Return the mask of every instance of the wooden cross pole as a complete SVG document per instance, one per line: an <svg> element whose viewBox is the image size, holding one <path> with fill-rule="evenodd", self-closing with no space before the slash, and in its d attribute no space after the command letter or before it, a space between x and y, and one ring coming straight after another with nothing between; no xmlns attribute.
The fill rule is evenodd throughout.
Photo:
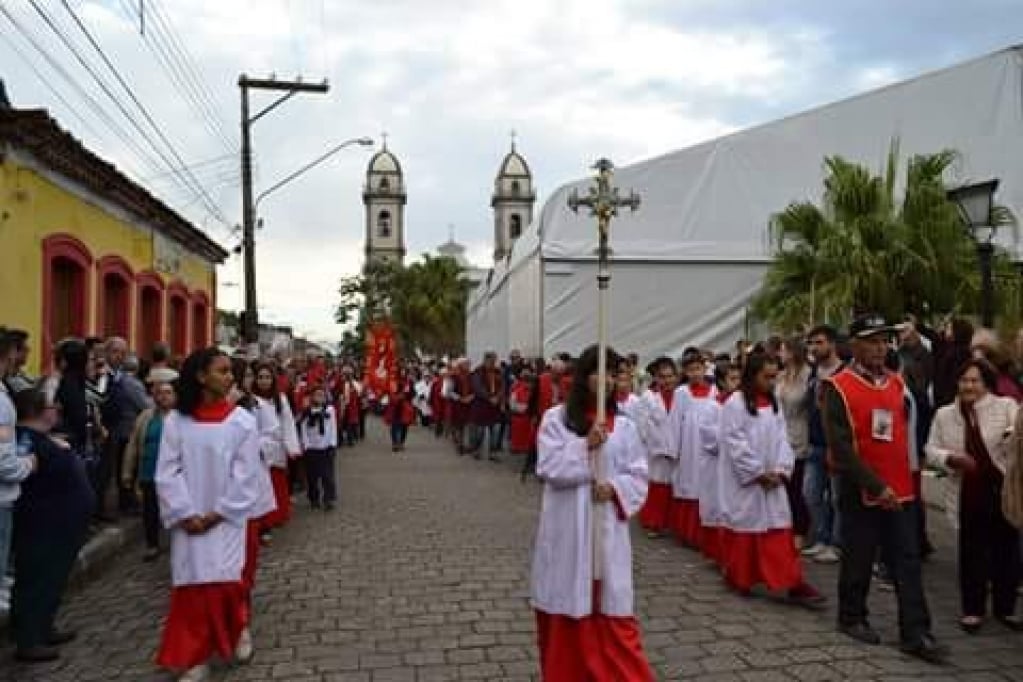
<svg viewBox="0 0 1023 682"><path fill-rule="evenodd" d="M608 293L610 281L609 258L609 231L611 219L617 216L619 207L627 207L634 212L640 205L640 196L631 189L626 197L620 196L619 189L612 186L613 164L607 159L601 158L592 168L596 170L595 185L589 186L586 197L580 197L577 189L573 190L568 199L568 207L577 214L580 208L589 209L590 215L597 217L598 235L598 269L597 273L598 295L597 323L598 327L598 378L596 423L602 424L606 422L607 380L609 369L606 365L608 342L607 323ZM601 560L603 539L600 531L603 514L601 504L594 502L591 521L592 535L591 539L593 580L602 580L603 566ZM598 451L593 460L593 474L595 483L603 483L606 475L603 469L603 453Z"/></svg>

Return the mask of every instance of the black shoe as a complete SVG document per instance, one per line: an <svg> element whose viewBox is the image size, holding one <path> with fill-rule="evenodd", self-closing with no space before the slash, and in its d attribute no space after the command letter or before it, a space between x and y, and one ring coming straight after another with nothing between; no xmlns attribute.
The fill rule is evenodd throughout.
<svg viewBox="0 0 1023 682"><path fill-rule="evenodd" d="M324 504L324 510L328 512L333 511L335 508L335 504L332 502L328 502Z"/></svg>
<svg viewBox="0 0 1023 682"><path fill-rule="evenodd" d="M148 547L145 551L143 555L143 561L147 563L154 561L158 558L161 552L160 547Z"/></svg>
<svg viewBox="0 0 1023 682"><path fill-rule="evenodd" d="M50 633L47 639L47 645L53 647L69 643L75 640L77 636L77 632L72 630L61 630L54 629Z"/></svg>
<svg viewBox="0 0 1023 682"><path fill-rule="evenodd" d="M23 649L16 649L14 656L15 660L26 663L32 663L49 662L58 660L60 656L59 652L55 647L49 646L36 646Z"/></svg>
<svg viewBox="0 0 1023 682"><path fill-rule="evenodd" d="M318 502L311 502L310 505L311 509L320 509L322 505Z"/></svg>
<svg viewBox="0 0 1023 682"><path fill-rule="evenodd" d="M881 643L881 636L866 622L851 624L842 624L838 627L840 632L856 640L869 645L877 645Z"/></svg>
<svg viewBox="0 0 1023 682"><path fill-rule="evenodd" d="M929 634L924 634L917 641L911 644L904 643L900 646L900 650L907 655L913 656L929 663L936 664L941 664L945 662L948 654L947 648L940 644Z"/></svg>

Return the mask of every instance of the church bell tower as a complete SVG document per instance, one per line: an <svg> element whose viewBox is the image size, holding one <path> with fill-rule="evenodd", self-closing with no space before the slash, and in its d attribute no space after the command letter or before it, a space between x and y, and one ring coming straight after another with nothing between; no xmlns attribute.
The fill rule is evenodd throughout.
<svg viewBox="0 0 1023 682"><path fill-rule="evenodd" d="M509 256L513 244L531 223L536 196L529 167L524 158L517 151L513 133L510 152L504 157L495 180L491 204L494 214L494 260L497 262Z"/></svg>
<svg viewBox="0 0 1023 682"><path fill-rule="evenodd" d="M405 244L404 211L407 198L401 165L392 152L388 149L385 135L382 147L369 161L363 195L365 209L366 251L366 266L372 262L394 262L402 265L406 250Z"/></svg>

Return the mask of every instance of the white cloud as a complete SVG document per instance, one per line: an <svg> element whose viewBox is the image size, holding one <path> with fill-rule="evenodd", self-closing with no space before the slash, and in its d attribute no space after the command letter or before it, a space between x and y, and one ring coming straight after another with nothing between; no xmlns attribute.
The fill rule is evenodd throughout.
<svg viewBox="0 0 1023 682"><path fill-rule="evenodd" d="M832 51L844 28L795 20L768 24L751 19L694 25L669 17L679 7L708 14L722 6L718 0L405 0L294 2L275 0L166 0L158 3L197 62L216 109L233 141L238 136L238 74L329 77L329 95L300 95L258 122L253 130L258 192L342 139L387 131L405 170L408 187L407 228L409 254L430 251L445 239L452 223L474 263L491 261L492 220L489 203L492 180L514 127L534 172L541 197L566 181L584 175L593 158L607 155L620 165L730 132L741 123L811 99L842 81L860 90L889 82L901 73L894 62L880 54L872 64L835 64ZM358 271L362 256L363 209L360 195L367 152L352 149L268 198L259 209L268 226L258 234L259 298L276 319L330 337L339 335L331 316L338 277ZM226 153L159 68L149 45L159 24L151 15L146 39L139 35L133 0L74 0L75 7L189 162L207 159ZM102 123L69 93L77 114L65 109L0 40L0 62L16 106L45 106L97 151L144 177L160 171L139 160L111 133L96 135L78 127L78 113L103 132ZM234 223L240 221L237 162L230 159L195 172ZM23 0L2 0L111 112L113 108ZM96 59L59 3L43 3L92 60ZM187 195L155 180L151 186L179 207ZM223 287L218 301L225 306L239 306L242 289ZM223 268L222 280L242 282L236 257ZM215 225L193 204L186 212L199 224ZM271 93L253 95L254 110L272 101ZM2 30L31 51L1 18ZM212 235L231 245L224 230L211 227Z"/></svg>

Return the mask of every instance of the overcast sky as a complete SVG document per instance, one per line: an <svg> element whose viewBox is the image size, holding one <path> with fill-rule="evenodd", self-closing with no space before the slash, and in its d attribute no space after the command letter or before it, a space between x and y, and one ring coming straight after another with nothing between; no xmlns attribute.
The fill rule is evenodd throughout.
<svg viewBox="0 0 1023 682"><path fill-rule="evenodd" d="M146 32L140 35L139 0L67 0L164 133L232 225L240 221L240 187L237 154L240 73L330 80L329 94L296 96L254 127L257 193L335 144L351 137L389 135L389 146L402 162L408 188L406 232L411 257L446 241L450 224L477 264L488 264L493 241L489 194L512 129L535 175L541 203L554 188L583 174L596 156L608 156L621 166L1023 41L1023 0L887 0L834 2L775 0L146 0ZM370 151L352 147L268 199L259 208L266 225L258 235L258 292L263 322L286 323L322 341L340 336L331 314L338 279L361 268L364 224L361 187ZM140 159L57 73L6 18L0 15L0 72L15 107L45 107L93 150L118 164L228 247L237 242L164 167ZM0 0L31 37L127 131L130 125L27 0ZM96 68L125 107L146 126L133 104L103 65L61 0L35 1ZM235 309L241 304L241 260L233 256L221 270L220 307ZM185 73L171 38L192 55L203 95L184 97L168 75ZM270 95L255 94L255 106L271 101ZM169 72L158 60L173 53Z"/></svg>

